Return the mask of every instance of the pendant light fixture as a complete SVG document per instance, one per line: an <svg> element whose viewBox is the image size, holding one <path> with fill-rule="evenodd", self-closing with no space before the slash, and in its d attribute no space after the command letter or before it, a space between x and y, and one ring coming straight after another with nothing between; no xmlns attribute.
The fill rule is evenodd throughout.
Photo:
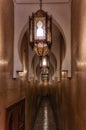
<svg viewBox="0 0 86 130"><path fill-rule="evenodd" d="M38 56L44 56L48 54L51 47L52 41L52 23L51 16L48 15L47 12L46 13L43 9L42 11L42 0L40 0L40 8L37 12L32 14L33 15L29 17L29 42L32 48Z"/></svg>

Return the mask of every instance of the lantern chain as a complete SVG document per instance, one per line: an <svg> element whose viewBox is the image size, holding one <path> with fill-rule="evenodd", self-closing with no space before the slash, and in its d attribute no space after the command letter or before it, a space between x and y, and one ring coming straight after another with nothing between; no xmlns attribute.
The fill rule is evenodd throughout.
<svg viewBox="0 0 86 130"><path fill-rule="evenodd" d="M40 11L42 8L42 0L40 0Z"/></svg>

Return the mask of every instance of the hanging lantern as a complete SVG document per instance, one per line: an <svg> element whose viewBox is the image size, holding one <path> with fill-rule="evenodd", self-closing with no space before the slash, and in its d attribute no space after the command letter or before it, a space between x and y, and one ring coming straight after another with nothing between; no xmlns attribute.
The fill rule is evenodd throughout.
<svg viewBox="0 0 86 130"><path fill-rule="evenodd" d="M30 18L29 16L29 42L31 46L35 52L38 56L43 56L47 55L51 46L52 40L51 21L51 17L49 16L48 15L45 11L42 10L42 3L40 0L40 8L35 14L34 12Z"/></svg>
<svg viewBox="0 0 86 130"><path fill-rule="evenodd" d="M41 74L41 78L44 83L45 81L48 82L49 80L49 56L47 55L48 56L44 56L40 57L40 64Z"/></svg>
<svg viewBox="0 0 86 130"><path fill-rule="evenodd" d="M48 56L44 56L40 57L40 68L49 68L49 56L47 55Z"/></svg>

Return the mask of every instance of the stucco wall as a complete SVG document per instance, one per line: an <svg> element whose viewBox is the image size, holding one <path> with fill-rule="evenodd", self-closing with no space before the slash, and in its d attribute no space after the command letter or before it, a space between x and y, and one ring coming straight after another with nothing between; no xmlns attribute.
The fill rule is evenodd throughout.
<svg viewBox="0 0 86 130"><path fill-rule="evenodd" d="M6 108L12 104L18 101L22 98L24 97L24 93L21 93L25 91L20 92L19 87L20 89L19 85L20 87L20 81L15 81L12 79L13 57L13 39L14 23L14 8L13 1L11 0L0 0L0 128L1 130L5 130L5 117Z"/></svg>
<svg viewBox="0 0 86 130"><path fill-rule="evenodd" d="M68 130L85 130L86 128L86 92L86 1L84 0L73 0L72 3L72 37L72 41L71 46L72 44L72 79L67 81L66 78L63 82L62 80L60 92L61 100L59 100L60 102L60 109L59 109L62 113L61 122L63 119L63 124L62 126L64 127L63 130L65 129Z"/></svg>
<svg viewBox="0 0 86 130"><path fill-rule="evenodd" d="M64 60L62 66L62 70L64 70L68 71L68 77L71 77L71 1L69 2L48 4L44 4L43 6L43 10L47 11L49 15L52 15L52 19L55 25L59 28L63 35L65 40L66 48L66 52ZM39 4L27 4L23 3L17 4L15 1L14 3L15 8L14 13L14 29L15 27L14 34L14 63L13 74L13 78L17 78L18 77L16 72L19 71L23 71L23 69L19 56L19 51L21 43L22 38L24 34L28 28L29 26L28 21L29 21L28 19L30 15L31 17L32 13L32 12L36 12L39 8ZM58 75L57 76L58 78Z"/></svg>
<svg viewBox="0 0 86 130"><path fill-rule="evenodd" d="M57 108L58 113L57 113L59 117L59 125L62 130L85 130L86 128L86 91L86 1L84 0L72 0L72 22L71 20L72 26L72 32L71 30L72 36L72 44L71 42L72 50L72 78L71 80L63 79L63 80L59 86L59 87L58 91L56 95L59 95L58 104L56 110ZM58 98L56 97L55 97L56 99ZM58 106L59 104L59 108Z"/></svg>
<svg viewBox="0 0 86 130"><path fill-rule="evenodd" d="M13 16L14 18L13 9L13 4L12 0L3 0L5 1L0 0L0 72L8 72L12 71L13 61L12 63L13 59L13 29L14 31L13 26Z"/></svg>
<svg viewBox="0 0 86 130"><path fill-rule="evenodd" d="M85 0L79 1L81 0L73 0L72 5L72 53L73 61L72 59L73 63L73 69L75 70L79 69L77 70L86 70L86 12L85 14L86 10L86 2Z"/></svg>

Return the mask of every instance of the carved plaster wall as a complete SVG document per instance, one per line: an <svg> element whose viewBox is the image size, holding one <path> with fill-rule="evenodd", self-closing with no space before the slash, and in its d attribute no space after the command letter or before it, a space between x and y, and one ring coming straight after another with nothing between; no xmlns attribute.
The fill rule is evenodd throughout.
<svg viewBox="0 0 86 130"><path fill-rule="evenodd" d="M64 61L63 61L61 70L63 71L67 71L68 73L68 77L71 77L71 1L67 1L63 0L65 1L49 4L43 4L43 10L47 11L49 15L52 15L53 22L58 28L61 32L61 34L62 34L65 41L66 47L66 52ZM17 78L17 72L19 71L23 71L23 67L21 62L20 59L19 55L19 51L21 44L22 38L25 33L28 29L29 25L29 16L33 15L32 14L32 12L36 12L39 8L39 4L33 3L35 4L24 3L20 3L22 2L18 3L14 2L14 63L13 78ZM28 50L29 52L29 47ZM57 76L58 78L58 75Z"/></svg>

